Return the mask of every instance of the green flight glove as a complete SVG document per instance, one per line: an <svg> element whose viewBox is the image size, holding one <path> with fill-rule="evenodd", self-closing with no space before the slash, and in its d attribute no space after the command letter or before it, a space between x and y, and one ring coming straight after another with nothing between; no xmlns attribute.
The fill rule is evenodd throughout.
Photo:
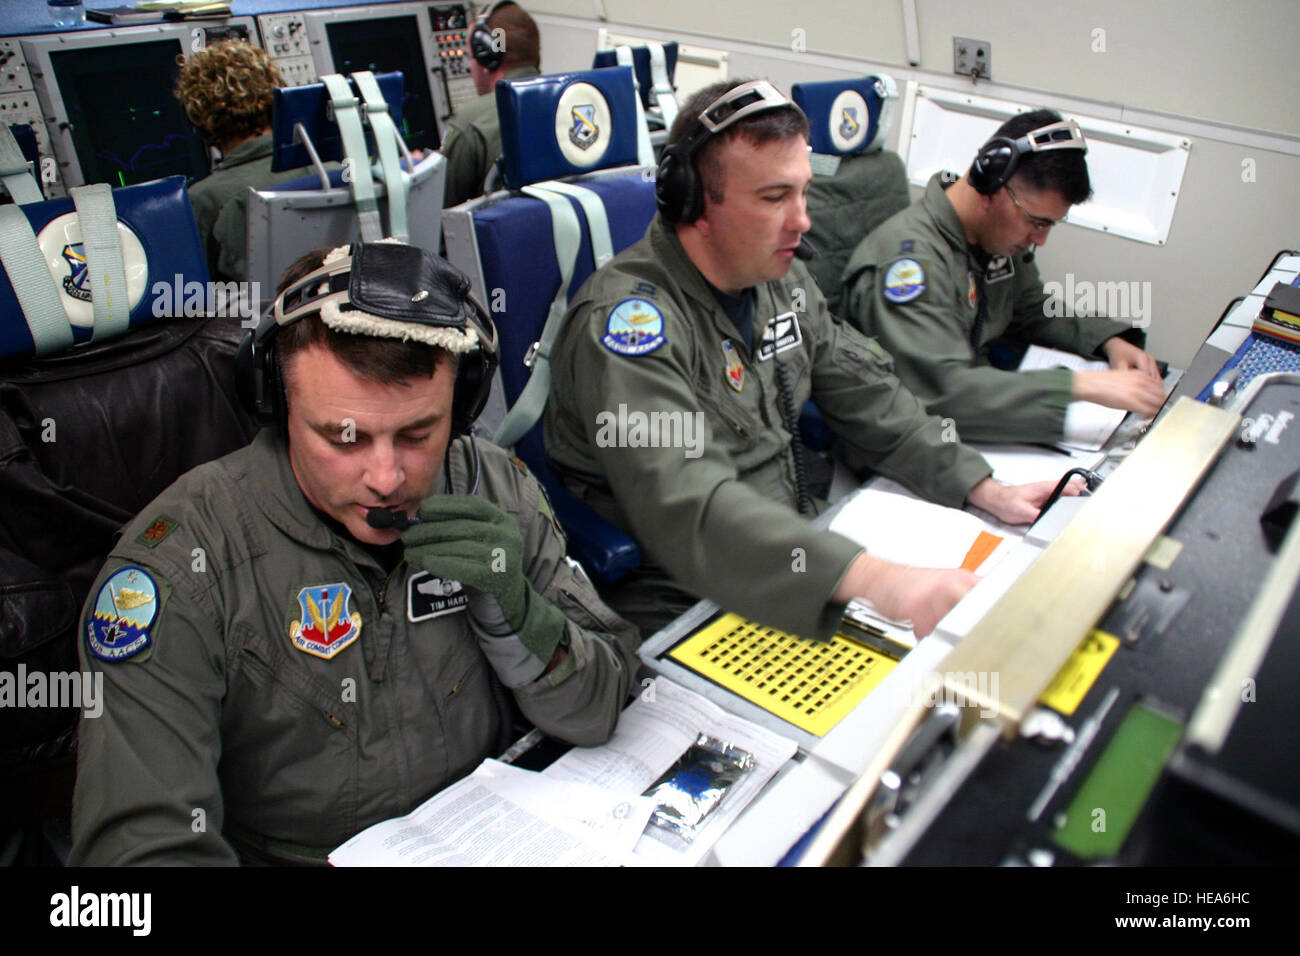
<svg viewBox="0 0 1300 956"><path fill-rule="evenodd" d="M567 618L533 589L524 572L523 537L514 519L488 500L474 496L433 495L423 501L417 513L422 521L409 527L402 533L407 561L437 577L461 582L469 594L468 610L485 652L506 686L516 687L539 678L551 661L565 633Z"/></svg>

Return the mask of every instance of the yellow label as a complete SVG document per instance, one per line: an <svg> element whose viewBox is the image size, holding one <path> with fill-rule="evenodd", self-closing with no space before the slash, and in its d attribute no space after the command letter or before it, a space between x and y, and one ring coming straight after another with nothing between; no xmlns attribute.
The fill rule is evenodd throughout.
<svg viewBox="0 0 1300 956"><path fill-rule="evenodd" d="M726 614L673 649L670 656L702 675L813 735L823 736L889 674L897 662L882 653L838 634L829 643L804 639L745 620L734 614Z"/></svg>
<svg viewBox="0 0 1300 956"><path fill-rule="evenodd" d="M1072 716L1120 644L1120 640L1107 632L1095 628L1083 640L1040 697L1040 702L1067 716Z"/></svg>

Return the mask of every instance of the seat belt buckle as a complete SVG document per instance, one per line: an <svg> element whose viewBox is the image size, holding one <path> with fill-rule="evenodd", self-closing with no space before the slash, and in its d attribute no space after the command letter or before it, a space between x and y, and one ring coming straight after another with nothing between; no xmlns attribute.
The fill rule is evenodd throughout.
<svg viewBox="0 0 1300 956"><path fill-rule="evenodd" d="M536 362L537 355L540 349L540 340L533 342L526 352L523 358L523 363L525 367L532 369Z"/></svg>

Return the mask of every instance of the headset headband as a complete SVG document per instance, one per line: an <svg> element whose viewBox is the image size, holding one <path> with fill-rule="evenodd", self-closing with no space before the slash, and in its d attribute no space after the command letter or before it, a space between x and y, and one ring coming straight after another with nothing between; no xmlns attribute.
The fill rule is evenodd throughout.
<svg viewBox="0 0 1300 956"><path fill-rule="evenodd" d="M1020 154L1031 152L1041 152L1059 149L1079 149L1086 153L1087 145L1082 133L1075 120L1071 119L1053 123L1027 133L1014 141Z"/></svg>

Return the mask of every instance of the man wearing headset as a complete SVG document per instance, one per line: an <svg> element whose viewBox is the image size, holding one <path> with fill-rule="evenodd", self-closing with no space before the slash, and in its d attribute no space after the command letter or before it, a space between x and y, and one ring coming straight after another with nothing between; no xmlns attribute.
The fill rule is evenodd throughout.
<svg viewBox="0 0 1300 956"><path fill-rule="evenodd" d="M576 744L598 744L611 734L635 669L636 632L603 605L578 566L565 557L565 542L540 487L516 458L466 435L485 398L496 360L495 331L459 272L425 250L377 242L317 252L289 267L273 310L240 353L241 390L267 426L247 448L187 473L128 525L91 590L81 625L82 666L104 677L103 713L81 723L71 860L79 864L144 863L324 862L327 852L370 824L407 813L511 739L509 692L524 715L545 732Z"/></svg>
<svg viewBox="0 0 1300 956"><path fill-rule="evenodd" d="M501 137L494 90L499 80L539 76L540 40L536 23L523 8L510 0L502 0L491 5L474 23L467 38L467 55L478 98L462 106L448 119L442 149L447 161L444 207L451 207L483 194L486 180L502 150Z"/></svg>
<svg viewBox="0 0 1300 956"><path fill-rule="evenodd" d="M1015 524L1033 519L1052 484L1013 487L996 484L981 456L944 436L941 425L892 374L888 356L868 338L833 319L800 257L802 235L809 227L805 198L812 176L807 147L807 119L767 81L733 82L707 87L690 99L675 123L655 183L660 212L643 238L593 275L576 295L553 353L551 390L545 418L546 450L572 492L639 542L644 564L603 594L612 605L649 634L702 595L746 617L807 637L830 637L848 600L863 595L890 617L911 620L918 635L927 634L976 578L963 570L900 567L874 557L840 534L812 530L807 519L815 509L803 470L795 416L810 395L845 444L850 463L890 475L931 500L958 507L967 500ZM701 422L702 439L686 449L662 438L621 441L600 423L625 412L653 420Z"/></svg>
<svg viewBox="0 0 1300 956"><path fill-rule="evenodd" d="M1045 293L1031 254L1074 204L1085 201L1091 193L1083 138L1075 123L1045 109L1008 119L980 151L968 173L959 179L945 172L932 176L923 199L887 220L857 246L844 273L844 316L865 333L875 337L893 356L898 377L922 399L932 413L952 418L964 440L1052 442L1062 439L1068 402L1087 400L1153 417L1165 395L1155 360L1143 351L1144 333L1130 325L1105 319L1047 315ZM1075 372L1065 369L1007 372L989 364L990 343L1004 336L1022 345L1038 344L1109 360L1110 370Z"/></svg>

